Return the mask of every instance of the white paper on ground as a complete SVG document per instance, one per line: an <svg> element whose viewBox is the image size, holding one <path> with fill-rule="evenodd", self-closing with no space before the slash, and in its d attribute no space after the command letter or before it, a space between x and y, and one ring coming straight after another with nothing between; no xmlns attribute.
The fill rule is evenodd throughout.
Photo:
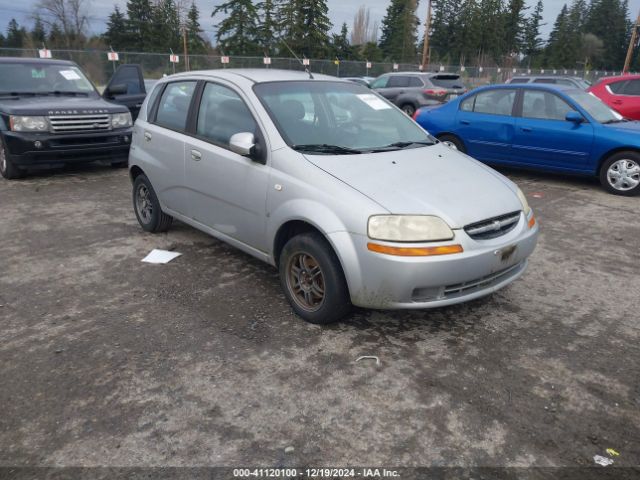
<svg viewBox="0 0 640 480"><path fill-rule="evenodd" d="M182 254L180 253L166 250L154 249L144 258L143 257L142 262L150 263L155 264L165 264L176 258Z"/></svg>
<svg viewBox="0 0 640 480"><path fill-rule="evenodd" d="M593 458L595 463L600 465L603 466L608 466L614 463L615 462L611 459L599 455L595 455Z"/></svg>
<svg viewBox="0 0 640 480"><path fill-rule="evenodd" d="M360 94L356 96L370 107L375 110L391 109L392 107L376 95L372 94Z"/></svg>

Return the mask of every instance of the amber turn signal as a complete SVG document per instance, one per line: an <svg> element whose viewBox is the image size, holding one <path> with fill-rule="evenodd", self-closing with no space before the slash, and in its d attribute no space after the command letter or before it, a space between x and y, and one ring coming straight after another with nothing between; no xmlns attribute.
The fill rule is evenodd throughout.
<svg viewBox="0 0 640 480"><path fill-rule="evenodd" d="M397 247L382 245L374 243L368 243L367 248L371 251L378 253L386 254L390 255L411 257L428 256L442 255L459 253L463 252L462 246L458 244L453 245L430 247Z"/></svg>
<svg viewBox="0 0 640 480"><path fill-rule="evenodd" d="M536 224L536 220L534 216L532 215L531 219L528 222L528 227L531 228Z"/></svg>

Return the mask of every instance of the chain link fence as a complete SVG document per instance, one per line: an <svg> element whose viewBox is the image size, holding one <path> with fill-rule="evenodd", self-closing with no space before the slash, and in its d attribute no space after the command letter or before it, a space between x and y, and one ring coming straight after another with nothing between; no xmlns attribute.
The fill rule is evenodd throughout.
<svg viewBox="0 0 640 480"><path fill-rule="evenodd" d="M119 62L110 62L107 57L108 50L51 50L52 58L75 61L96 85L104 86L117 66L128 63L141 65L146 79L157 79L163 76L185 71L186 63L183 56L179 56L179 63L170 62L170 53L119 52ZM619 75L622 71L587 71L575 69L538 69L515 67L488 67L430 64L427 70L456 73L460 74L466 87L470 88L495 83L502 83L513 76L530 75L575 76L593 82L602 77ZM419 64L382 62L347 61L310 59L308 68L313 72L342 77L357 76L366 76L375 77L387 72L398 71L419 71ZM272 57L270 65L265 65L263 57L229 57L229 63L223 64L221 55L190 55L188 59L190 70L230 68L264 68L298 70L304 70L304 66L295 58ZM25 57L38 58L38 49L22 49L0 48L0 57Z"/></svg>

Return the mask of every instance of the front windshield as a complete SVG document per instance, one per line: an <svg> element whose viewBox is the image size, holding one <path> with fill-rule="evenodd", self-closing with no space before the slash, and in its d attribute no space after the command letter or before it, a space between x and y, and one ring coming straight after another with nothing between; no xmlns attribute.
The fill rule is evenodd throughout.
<svg viewBox="0 0 640 480"><path fill-rule="evenodd" d="M305 81L272 82L255 85L254 90L265 107L288 145L297 150L306 152L323 154L358 153L406 148L415 148L433 144L435 140L407 116L367 88L354 83L309 80Z"/></svg>
<svg viewBox="0 0 640 480"><path fill-rule="evenodd" d="M581 91L571 91L567 94L593 117L598 123L611 123L621 121L623 116L611 109L598 98L588 93Z"/></svg>
<svg viewBox="0 0 640 480"><path fill-rule="evenodd" d="M95 91L93 86L78 67L70 65L51 64L26 62L24 63L0 63L0 94L46 94L58 92L89 95Z"/></svg>

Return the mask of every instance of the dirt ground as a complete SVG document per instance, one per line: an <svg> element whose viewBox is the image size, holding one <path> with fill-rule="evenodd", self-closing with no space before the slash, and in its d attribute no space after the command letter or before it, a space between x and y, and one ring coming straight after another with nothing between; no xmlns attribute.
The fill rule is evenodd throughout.
<svg viewBox="0 0 640 480"><path fill-rule="evenodd" d="M0 466L142 467L147 466L278 466L591 467L640 475L640 198L617 197L603 192L594 181L506 171L527 194L541 227L541 237L526 274L511 286L489 297L463 305L429 311L389 312L359 310L342 323L327 327L310 325L294 316L279 287L276 270L179 222L167 234L153 235L141 231L132 212L128 172L97 166L39 174L20 181L0 181ZM153 248L174 249L184 255L166 265L148 265L139 261ZM613 467L595 466L594 454L614 459ZM356 358L364 355L378 355L381 364ZM607 455L606 448L614 448L620 456Z"/></svg>

